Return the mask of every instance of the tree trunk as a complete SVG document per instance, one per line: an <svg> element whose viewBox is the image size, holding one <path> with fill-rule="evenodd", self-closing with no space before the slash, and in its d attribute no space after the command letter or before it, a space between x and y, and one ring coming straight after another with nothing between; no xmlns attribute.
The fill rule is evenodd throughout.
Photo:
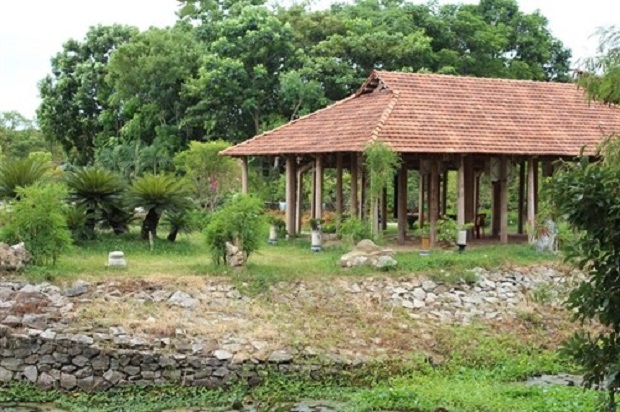
<svg viewBox="0 0 620 412"><path fill-rule="evenodd" d="M167 240L170 242L175 242L177 236L179 231L178 227L174 226L172 226L169 233L167 237Z"/></svg>
<svg viewBox="0 0 620 412"><path fill-rule="evenodd" d="M141 239L145 240L149 240L149 232L152 232L154 239L156 236L157 232L156 232L160 217L157 213L154 208L149 210L143 222L141 232Z"/></svg>
<svg viewBox="0 0 620 412"><path fill-rule="evenodd" d="M86 238L89 240L93 240L96 236L95 232L96 220L96 212L94 209L90 209L86 211L85 232Z"/></svg>

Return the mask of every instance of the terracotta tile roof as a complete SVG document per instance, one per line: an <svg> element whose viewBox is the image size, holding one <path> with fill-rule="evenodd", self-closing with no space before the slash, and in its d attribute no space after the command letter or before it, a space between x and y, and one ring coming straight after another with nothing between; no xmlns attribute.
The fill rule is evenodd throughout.
<svg viewBox="0 0 620 412"><path fill-rule="evenodd" d="M374 138L384 141L398 151L406 153L478 153L524 155L577 155L583 145L593 148L605 137L620 131L620 108L587 102L582 91L572 84L390 72L375 71L357 94L309 115L286 124L226 150L223 154L234 156L319 153L345 151L363 151L367 143Z"/></svg>

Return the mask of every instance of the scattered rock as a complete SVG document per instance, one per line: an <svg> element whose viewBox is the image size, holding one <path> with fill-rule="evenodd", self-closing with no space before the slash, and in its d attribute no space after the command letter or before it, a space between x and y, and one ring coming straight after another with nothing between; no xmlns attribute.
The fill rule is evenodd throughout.
<svg viewBox="0 0 620 412"><path fill-rule="evenodd" d="M196 306L199 302L198 300L193 298L188 294L181 291L177 291L168 299L168 303L173 306L179 306L185 308L192 308Z"/></svg>
<svg viewBox="0 0 620 412"><path fill-rule="evenodd" d="M344 255L340 259L340 265L343 267L370 266L377 268L386 269L397 266L397 262L393 257L394 253L393 249L381 248L370 240L364 239L358 243L352 251Z"/></svg>
<svg viewBox="0 0 620 412"><path fill-rule="evenodd" d="M11 246L5 243L0 243L0 272L13 272L22 270L31 260L31 255L26 249L24 242Z"/></svg>
<svg viewBox="0 0 620 412"><path fill-rule="evenodd" d="M244 251L240 250L238 246L234 245L230 242L226 242L226 261L229 267L242 267L246 265L247 261L247 255Z"/></svg>
<svg viewBox="0 0 620 412"><path fill-rule="evenodd" d="M71 288L67 290L64 292L64 296L72 298L73 297L77 297L82 295L86 293L88 290L89 283L82 281L76 281Z"/></svg>

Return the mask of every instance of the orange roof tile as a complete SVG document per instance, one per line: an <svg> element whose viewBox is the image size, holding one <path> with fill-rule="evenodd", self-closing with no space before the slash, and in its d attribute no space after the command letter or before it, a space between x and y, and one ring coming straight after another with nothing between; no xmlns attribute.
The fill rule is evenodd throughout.
<svg viewBox="0 0 620 412"><path fill-rule="evenodd" d="M537 155L578 155L583 145L593 149L602 139L620 131L620 109L596 103L588 103L583 92L573 84L406 73L375 71L357 94L311 114L286 124L226 150L222 154L234 156L259 155L303 154L352 151L361 153L371 139L379 139L398 151L405 153L439 153Z"/></svg>

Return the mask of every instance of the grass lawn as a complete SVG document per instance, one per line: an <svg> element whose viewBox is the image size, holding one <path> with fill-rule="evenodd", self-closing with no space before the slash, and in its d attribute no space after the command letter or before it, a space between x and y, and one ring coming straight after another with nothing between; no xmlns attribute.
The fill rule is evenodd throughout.
<svg viewBox="0 0 620 412"><path fill-rule="evenodd" d="M340 256L350 250L350 246L336 245L328 246L318 253L311 253L308 240L298 239L291 241L282 241L276 246L265 244L251 257L247 268L234 270L212 264L202 234L184 235L175 244L162 240L157 240L151 252L148 242L139 241L136 234L119 237L103 233L98 240L75 245L71 251L61 256L56 266L49 268L30 267L26 275L32 280L46 280L69 282L76 279L97 280L120 277L221 276L230 278L234 281L244 282L256 288L282 281L341 276L360 276L371 275L377 272L369 268L342 269L338 263ZM460 255L452 250L436 249L428 256L420 256L416 250L399 250L395 257L398 262L398 268L386 273L395 276L417 274L440 276L446 281L469 276L465 270L477 267L494 268L512 265L520 266L538 263L560 261L557 256L545 253L537 253L530 245L502 245L472 247ZM105 267L108 253L115 250L124 251L129 267L123 270L109 270Z"/></svg>

